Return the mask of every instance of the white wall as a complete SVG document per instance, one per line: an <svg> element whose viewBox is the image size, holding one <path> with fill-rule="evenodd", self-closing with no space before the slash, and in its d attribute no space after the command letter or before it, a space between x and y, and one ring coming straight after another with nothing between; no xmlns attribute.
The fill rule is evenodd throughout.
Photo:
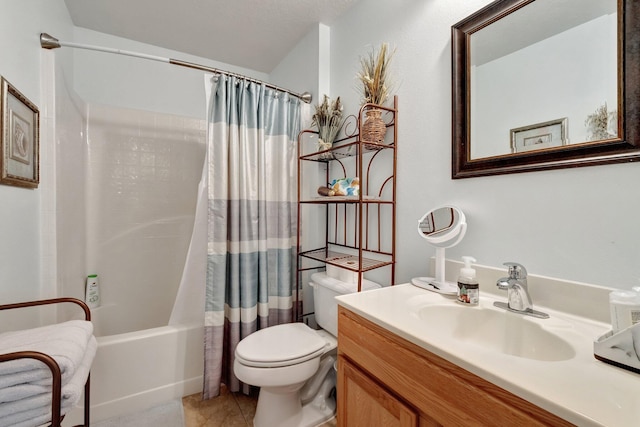
<svg viewBox="0 0 640 427"><path fill-rule="evenodd" d="M11 302L27 300L55 295L55 209L54 136L52 132L55 110L53 102L45 102L45 94L50 92L54 79L65 77L65 56L61 60L55 75L52 53L41 49L39 43L39 33L50 32L62 37L69 37L73 28L63 0L3 0L0 18L0 50L2 57L0 64L0 74L39 107L41 116L40 167L40 187L35 190L0 185L0 234L2 241L0 248L0 302Z"/></svg>
<svg viewBox="0 0 640 427"><path fill-rule="evenodd" d="M637 249L640 229L631 216L640 209L640 200L635 183L640 172L640 164L623 164L458 180L451 180L451 26L487 4L489 0L476 0L461 2L404 0L395 2L369 0L358 3L341 19L332 26L331 97L342 96L349 111L358 109L359 95L354 90L358 59L372 45L388 42L397 46L393 67L398 85L399 104L398 181L398 258L397 281L403 282L427 272L426 260L435 253L418 235L415 229L416 220L427 210L443 204L456 204L466 212L469 227L467 235L458 247L447 250L447 258L458 259L463 255L473 255L481 264L499 267L506 261L516 261L525 265L531 273L621 288L637 285L640 274L640 253Z"/></svg>
<svg viewBox="0 0 640 427"><path fill-rule="evenodd" d="M313 97L312 105L320 102L324 94L329 94L330 88L330 28L323 24L319 24L310 31L278 65L269 75L269 81L276 85L299 93L310 92Z"/></svg>
<svg viewBox="0 0 640 427"><path fill-rule="evenodd" d="M203 79L205 72L161 62L102 52L77 49L75 53L75 70L74 87L77 93L88 103L116 106L197 118L205 118L206 104ZM261 80L268 80L268 75L259 72L134 41L82 28L75 27L74 42L79 43L107 47L186 61L245 75Z"/></svg>

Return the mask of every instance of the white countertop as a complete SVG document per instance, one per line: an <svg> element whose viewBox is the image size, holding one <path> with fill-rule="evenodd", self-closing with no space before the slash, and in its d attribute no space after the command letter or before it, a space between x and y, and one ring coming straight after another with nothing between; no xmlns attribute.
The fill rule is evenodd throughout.
<svg viewBox="0 0 640 427"><path fill-rule="evenodd" d="M568 421L580 426L604 426L611 427L640 425L640 375L596 360L593 355L593 341L611 328L607 324L537 306L535 308L550 314L550 319L537 319L527 316L527 320L538 323L546 330L560 337L574 348L576 355L568 360L541 361L505 354L472 342L460 340L437 331L439 326L427 324L417 313L417 307L446 304L459 305L453 297L444 296L407 284L336 297L339 304L407 340L523 398ZM494 301L506 301L506 295L502 298L480 293L480 308L491 308Z"/></svg>

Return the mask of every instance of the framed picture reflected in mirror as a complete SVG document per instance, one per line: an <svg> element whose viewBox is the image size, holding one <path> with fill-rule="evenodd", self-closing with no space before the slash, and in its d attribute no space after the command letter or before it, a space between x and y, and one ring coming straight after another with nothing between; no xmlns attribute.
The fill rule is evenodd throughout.
<svg viewBox="0 0 640 427"><path fill-rule="evenodd" d="M567 144L567 118L564 118L517 128L510 129L511 153L517 153L555 147L559 147Z"/></svg>

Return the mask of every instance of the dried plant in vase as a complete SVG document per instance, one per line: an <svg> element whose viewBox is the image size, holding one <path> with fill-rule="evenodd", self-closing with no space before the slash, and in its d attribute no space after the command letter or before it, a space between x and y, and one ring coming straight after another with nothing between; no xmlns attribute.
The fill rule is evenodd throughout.
<svg viewBox="0 0 640 427"><path fill-rule="evenodd" d="M343 114L343 107L339 96L333 103L327 95L324 95L323 102L315 106L315 112L312 118L312 124L318 128L318 137L319 135L318 146L319 150L327 150L331 148L333 143L340 131L344 123ZM325 153L330 156L331 153Z"/></svg>
<svg viewBox="0 0 640 427"><path fill-rule="evenodd" d="M615 138L617 135L617 110L609 111L606 103L601 106L592 114L588 115L585 124L589 132L589 136L588 137L590 141L594 141Z"/></svg>
<svg viewBox="0 0 640 427"><path fill-rule="evenodd" d="M394 52L389 52L388 44L383 43L378 50L372 49L366 56L360 57L361 70L356 76L362 85L363 103L371 103L381 105L385 102L389 95L391 88L390 74L389 66Z"/></svg>
<svg viewBox="0 0 640 427"><path fill-rule="evenodd" d="M391 52L389 50L388 44L383 43L378 50L372 49L366 56L360 57L361 70L356 76L361 84L363 103L370 103L378 105L382 105L388 98L391 90L390 70L389 65L395 51ZM372 142L380 144L384 142L384 138L386 131L386 125L382 117L382 111L375 108L370 108L365 113L367 117L361 129L361 137L363 141ZM365 146L368 148L375 148L375 146Z"/></svg>

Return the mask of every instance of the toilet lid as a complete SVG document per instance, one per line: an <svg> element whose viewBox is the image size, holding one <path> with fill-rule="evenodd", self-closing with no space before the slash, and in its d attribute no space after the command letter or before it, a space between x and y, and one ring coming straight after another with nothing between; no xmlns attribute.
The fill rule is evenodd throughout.
<svg viewBox="0 0 640 427"><path fill-rule="evenodd" d="M258 331L241 340L236 347L235 356L238 361L246 366L263 367L275 367L288 366L306 361L323 354L327 341L320 337L313 329L302 323L291 323L266 328Z"/></svg>

